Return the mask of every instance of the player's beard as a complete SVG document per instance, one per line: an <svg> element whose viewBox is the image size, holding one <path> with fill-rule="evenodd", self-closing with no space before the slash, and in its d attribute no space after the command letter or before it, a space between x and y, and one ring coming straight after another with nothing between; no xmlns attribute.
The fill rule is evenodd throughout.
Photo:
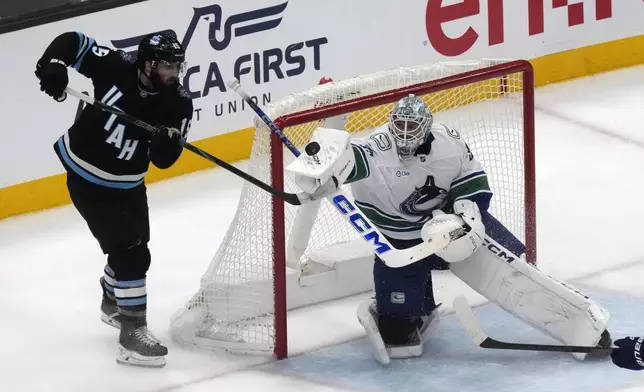
<svg viewBox="0 0 644 392"><path fill-rule="evenodd" d="M150 76L150 79L155 89L160 92L171 91L176 88L179 81L178 76L170 78L165 82L161 79L159 74L155 71L153 71Z"/></svg>

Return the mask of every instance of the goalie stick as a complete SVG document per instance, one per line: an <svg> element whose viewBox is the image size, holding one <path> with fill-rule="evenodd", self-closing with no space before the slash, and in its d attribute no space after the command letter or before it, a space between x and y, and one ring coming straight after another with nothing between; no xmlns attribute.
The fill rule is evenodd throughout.
<svg viewBox="0 0 644 392"><path fill-rule="evenodd" d="M274 188L267 184L222 160L189 143L180 135L179 136L181 145L188 150L211 162L216 164L258 187L292 205L300 205L304 202L308 201L305 194L301 194L287 193ZM65 90L66 93L73 96L90 105L97 107L102 110L120 117L134 125L139 127L153 134L160 132L160 129L145 122L133 116L114 108L83 93L82 93L68 87Z"/></svg>
<svg viewBox="0 0 644 392"><path fill-rule="evenodd" d="M462 296L457 296L453 302L453 307L460 322L478 346L489 349L517 350L574 353L601 353L608 354L612 352L613 348L581 346L561 345L536 344L503 342L490 337L481 329L471 308L466 298Z"/></svg>
<svg viewBox="0 0 644 392"><path fill-rule="evenodd" d="M421 260L439 251L449 244L452 240L450 232L437 233L432 239L407 249L396 249L359 209L351 203L351 198L347 192L340 190L333 195L326 196L330 203L335 206L343 217L372 248L377 255L387 266L395 268L403 267ZM242 88L238 79L233 79L228 82L228 86L239 94L244 101L269 128L287 147L296 158L301 154L279 128L251 98Z"/></svg>

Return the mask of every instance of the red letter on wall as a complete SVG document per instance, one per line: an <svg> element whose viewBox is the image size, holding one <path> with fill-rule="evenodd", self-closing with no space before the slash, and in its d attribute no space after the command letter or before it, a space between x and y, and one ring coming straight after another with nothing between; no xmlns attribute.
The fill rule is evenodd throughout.
<svg viewBox="0 0 644 392"><path fill-rule="evenodd" d="M474 29L470 26L464 34L457 38L451 38L446 35L441 27L443 23L479 14L480 10L478 0L464 0L460 3L442 7L443 0L428 0L426 12L426 28L429 40L436 51L445 56L457 56L464 53L473 46L479 36Z"/></svg>
<svg viewBox="0 0 644 392"><path fill-rule="evenodd" d="M596 0L596 20L598 20L607 19L612 17L612 0Z"/></svg>
<svg viewBox="0 0 644 392"><path fill-rule="evenodd" d="M503 0L488 0L488 19L489 41L490 46L502 43L504 42L504 21Z"/></svg>
<svg viewBox="0 0 644 392"><path fill-rule="evenodd" d="M568 25L572 27L572 26L579 25L584 23L584 14L583 3L568 4L568 0L553 0L552 3L554 9L563 7L567 7L568 17Z"/></svg>
<svg viewBox="0 0 644 392"><path fill-rule="evenodd" d="M542 33L544 32L544 0L529 0L528 5L529 34L530 36Z"/></svg>

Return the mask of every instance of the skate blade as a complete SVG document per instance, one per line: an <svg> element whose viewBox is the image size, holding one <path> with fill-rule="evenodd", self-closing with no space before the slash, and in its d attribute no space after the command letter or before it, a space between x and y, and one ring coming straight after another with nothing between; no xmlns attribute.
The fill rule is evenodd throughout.
<svg viewBox="0 0 644 392"><path fill-rule="evenodd" d="M104 313L102 313L101 316L101 321L110 326L120 330L121 326L120 322L119 322L112 317Z"/></svg>
<svg viewBox="0 0 644 392"><path fill-rule="evenodd" d="M136 353L120 347L120 355L116 358L116 362L121 365L141 367L152 368L163 368L166 364L165 357L163 356L150 357L142 356Z"/></svg>

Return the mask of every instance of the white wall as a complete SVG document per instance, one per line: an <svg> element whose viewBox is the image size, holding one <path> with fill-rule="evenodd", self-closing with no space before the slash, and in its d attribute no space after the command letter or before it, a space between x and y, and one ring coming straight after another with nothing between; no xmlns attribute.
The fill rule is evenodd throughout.
<svg viewBox="0 0 644 392"><path fill-rule="evenodd" d="M76 112L77 102L72 98L60 105L39 91L38 82L33 73L37 60L54 36L67 31L81 31L107 46L113 46L111 40L120 40L170 28L183 40L197 10L203 9L187 49L188 65L192 72L187 79L191 91L201 91L194 103L196 110L190 139L195 140L248 127L252 120L251 111L240 111L241 104L235 93L218 89L216 79L222 87L235 73L235 63L244 56L259 59L259 68L253 60L242 63L251 69L240 77L242 84L251 94L270 97L273 101L288 93L312 87L324 75L337 79L394 67L454 59L501 58L530 58L644 33L644 3L640 0L576 0L575 4L553 9L551 0L331 0L317 1L295 0L195 0L189 1L155 0L6 34L0 35L0 74L3 78L0 106L3 122L0 161L0 187L63 172L52 149L52 144L70 125ZM284 4L286 8L279 14L232 24L232 35L240 26L250 30L260 22L280 21L274 28L241 36L233 36L229 44L216 50L209 42L209 26L216 18L224 27L233 15ZM288 59L279 67L285 77L280 80L272 70L265 79L263 61L272 51ZM88 89L92 86L80 76L72 75L70 85L78 89ZM204 93L209 67L219 71L208 94ZM225 36L220 29L215 35L215 42L222 42ZM237 113L228 113L229 103L237 103ZM574 19L583 15L584 24ZM223 105L223 113L214 111ZM260 81L254 80L256 70Z"/></svg>

